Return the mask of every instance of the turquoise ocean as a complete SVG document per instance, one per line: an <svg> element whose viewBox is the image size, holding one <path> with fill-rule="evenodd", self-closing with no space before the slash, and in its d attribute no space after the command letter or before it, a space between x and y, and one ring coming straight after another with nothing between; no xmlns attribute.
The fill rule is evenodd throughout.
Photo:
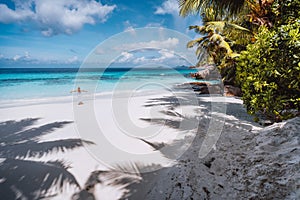
<svg viewBox="0 0 300 200"><path fill-rule="evenodd" d="M182 68L163 69L159 68L155 69L143 69L121 68L95 69L81 69L69 68L0 68L0 101L5 102L13 100L22 100L43 99L51 97L64 97L71 96L70 91L79 86L83 89L89 89L91 85L93 89L96 83L96 86L94 93L100 93L110 92L114 90L117 84L124 83L133 85L137 85L145 83L157 83L169 87L187 81L192 81L193 79L189 77L189 73L197 71L186 67L180 67ZM122 87L122 89L126 90L126 86Z"/></svg>

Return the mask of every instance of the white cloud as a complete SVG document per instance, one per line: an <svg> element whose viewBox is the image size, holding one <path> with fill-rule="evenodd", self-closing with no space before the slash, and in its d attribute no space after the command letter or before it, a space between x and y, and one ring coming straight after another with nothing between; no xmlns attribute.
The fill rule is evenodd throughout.
<svg viewBox="0 0 300 200"><path fill-rule="evenodd" d="M34 14L31 10L26 9L26 10L16 8L16 10L12 10L7 7L8 6L4 4L0 4L0 22L5 23L12 23L17 21L24 20L31 18L35 15Z"/></svg>
<svg viewBox="0 0 300 200"><path fill-rule="evenodd" d="M25 66L33 65L31 66L38 65L42 65L55 64L59 65L72 64L78 64L81 62L79 58L76 56L72 56L67 59L62 59L48 58L33 58L31 57L29 52L25 50L24 54L20 53L12 56L7 57L2 55L1 53L0 58L0 65L5 66L13 65L14 66L20 66L27 65Z"/></svg>
<svg viewBox="0 0 300 200"><path fill-rule="evenodd" d="M164 49L160 50L159 52L161 55L160 59L163 60L173 58L175 57L174 51L168 51Z"/></svg>
<svg viewBox="0 0 300 200"><path fill-rule="evenodd" d="M103 49L99 47L97 47L95 51L95 54L100 55L102 55L106 53L107 52Z"/></svg>
<svg viewBox="0 0 300 200"><path fill-rule="evenodd" d="M117 7L114 5L110 6L106 5L102 5L101 3L94 0L61 0L57 1L51 0L27 0L23 1L19 0L13 0L15 4L15 10L9 8L4 4L0 4L0 22L5 23L17 23L15 22L33 24L39 29L40 29L42 34L46 36L50 36L61 33L68 34L72 34L78 31L86 24L95 24L99 22L102 23L106 21L109 14Z"/></svg>
<svg viewBox="0 0 300 200"><path fill-rule="evenodd" d="M26 58L30 58L30 55L28 51L25 51L24 55L25 53L24 57Z"/></svg>
<svg viewBox="0 0 300 200"><path fill-rule="evenodd" d="M175 48L179 43L179 42L178 38L169 38L166 40L161 41L159 40L152 40L148 42L142 42L134 43L124 44L115 48L118 50L124 50L122 51L131 50L140 49L151 48L162 49L166 49Z"/></svg>
<svg viewBox="0 0 300 200"><path fill-rule="evenodd" d="M128 27L123 31L128 32L132 35L136 35L136 32L134 28L132 27L134 26L130 26Z"/></svg>
<svg viewBox="0 0 300 200"><path fill-rule="evenodd" d="M130 43L122 44L115 46L104 48L106 47L100 46L96 47L96 48L93 53L96 55L106 55L114 53L116 57L117 55L121 57L117 59L119 60L122 57L126 57L132 53L127 52L129 51L136 52L145 52L152 49L163 49L170 48L168 49L174 48L178 43L177 38L169 38L168 40L164 41L160 41L152 40L148 42L144 42Z"/></svg>
<svg viewBox="0 0 300 200"><path fill-rule="evenodd" d="M135 33L133 26L128 26L130 27L126 27L124 30L126 33L126 31L130 32L134 31Z"/></svg>
<svg viewBox="0 0 300 200"><path fill-rule="evenodd" d="M129 62L134 56L132 56L134 55L128 52L123 52L122 51L121 56L118 60L119 63Z"/></svg>
<svg viewBox="0 0 300 200"><path fill-rule="evenodd" d="M21 57L20 55L15 55L12 59L15 61L19 60Z"/></svg>
<svg viewBox="0 0 300 200"><path fill-rule="evenodd" d="M172 16L174 20L174 29L181 32L185 32L187 26L193 24L192 22L196 20L194 19L201 20L199 15L191 15L184 18L178 15L180 10L178 0L164 0L164 2L160 5L162 6L157 7L154 13L154 14L161 15L165 15L167 14L172 15Z"/></svg>
<svg viewBox="0 0 300 200"><path fill-rule="evenodd" d="M175 58L177 61L178 57L178 56L175 55L174 51L171 51L163 49L158 51L159 55L157 56L153 56L155 55L149 57L141 56L137 56L137 54L135 54L127 52L123 52L121 53L121 57L115 62L120 63L129 63L138 64L157 63L163 63L173 61ZM142 51L138 51L134 53L140 53L144 51Z"/></svg>
<svg viewBox="0 0 300 200"><path fill-rule="evenodd" d="M74 56L70 58L65 62L68 64L72 64L80 62L79 61L78 57L76 56Z"/></svg>
<svg viewBox="0 0 300 200"><path fill-rule="evenodd" d="M145 26L146 28L153 27L162 27L162 23L158 23L154 22L153 23L149 23Z"/></svg>
<svg viewBox="0 0 300 200"><path fill-rule="evenodd" d="M156 8L155 14L162 14L160 15L169 14L174 14L172 15L177 14L178 16L179 11L179 7L178 0L166 0L161 6Z"/></svg>
<svg viewBox="0 0 300 200"><path fill-rule="evenodd" d="M24 55L20 56L22 55L18 55L18 54L11 58L14 62L15 61L23 60L23 61L31 59L30 58L30 56L28 51L26 51L25 50Z"/></svg>
<svg viewBox="0 0 300 200"><path fill-rule="evenodd" d="M142 64L149 63L150 59L146 59L143 55L142 57L139 57L133 60L133 63L136 64Z"/></svg>
<svg viewBox="0 0 300 200"><path fill-rule="evenodd" d="M124 31L127 32L128 32L132 35L135 36L136 34L136 32L134 28L134 25L131 24L129 20L128 20L123 23L125 27Z"/></svg>

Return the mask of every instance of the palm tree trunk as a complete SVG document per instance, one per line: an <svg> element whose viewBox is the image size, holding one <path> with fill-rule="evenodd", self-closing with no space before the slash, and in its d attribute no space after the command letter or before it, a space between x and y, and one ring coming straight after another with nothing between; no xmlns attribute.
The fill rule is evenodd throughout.
<svg viewBox="0 0 300 200"><path fill-rule="evenodd" d="M260 11L262 8L262 0L259 0Z"/></svg>

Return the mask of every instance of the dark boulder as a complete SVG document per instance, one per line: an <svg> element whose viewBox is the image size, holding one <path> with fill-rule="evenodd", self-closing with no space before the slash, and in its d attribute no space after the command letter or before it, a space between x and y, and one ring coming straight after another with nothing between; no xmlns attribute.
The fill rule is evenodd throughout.
<svg viewBox="0 0 300 200"><path fill-rule="evenodd" d="M230 85L225 85L224 88L224 96L236 96L241 97L242 95L241 89L237 87Z"/></svg>

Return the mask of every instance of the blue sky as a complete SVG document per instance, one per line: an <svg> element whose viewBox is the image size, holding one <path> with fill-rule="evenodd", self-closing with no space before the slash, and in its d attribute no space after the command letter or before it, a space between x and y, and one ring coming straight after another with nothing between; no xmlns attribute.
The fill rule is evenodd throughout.
<svg viewBox="0 0 300 200"><path fill-rule="evenodd" d="M78 67L90 52L100 43L105 41L112 36L126 31L133 36L136 28L152 27L165 28L180 32L192 38L196 36L193 32L187 30L188 26L201 23L199 16L192 16L184 18L178 16L178 7L177 0L157 0L145 1L123 0L103 0L99 1L91 0L0 0L0 67L30 67L71 66ZM131 63L142 60L143 56L141 53L131 53L123 50L119 52L120 55L119 62L124 61ZM157 42L151 37L140 43L151 42L155 45L154 47L160 48L158 44L166 44L165 41L173 43L177 40L176 35ZM172 59L172 48L168 52L161 49L157 51L160 57L156 58L157 61ZM134 56L139 56L139 59L133 59ZM186 46L181 44L180 40L178 45Z"/></svg>

